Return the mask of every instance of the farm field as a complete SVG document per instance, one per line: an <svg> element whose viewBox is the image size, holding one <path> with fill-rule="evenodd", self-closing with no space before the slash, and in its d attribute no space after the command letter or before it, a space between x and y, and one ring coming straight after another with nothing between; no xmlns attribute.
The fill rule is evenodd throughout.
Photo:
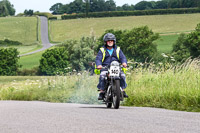
<svg viewBox="0 0 200 133"><path fill-rule="evenodd" d="M5 18L0 18L0 40L8 39L21 42L25 45L28 45L37 43L37 18L35 17L3 17Z"/></svg>
<svg viewBox="0 0 200 133"><path fill-rule="evenodd" d="M37 17L6 17L2 18L4 17L0 18L0 40L9 39L9 40L18 41L22 43L24 43L20 46L0 46L1 47L12 47L17 48L20 53L21 54L22 54L33 51L37 49L41 48L40 42L40 33L37 32L40 31L40 21L38 21ZM37 25L38 22L38 27Z"/></svg>
<svg viewBox="0 0 200 133"><path fill-rule="evenodd" d="M100 18L78 19L66 20L50 21L50 35L51 41L56 42L60 42L71 39L79 39L84 36L90 36L91 32L97 37L98 37L103 34L106 30L111 29L115 29L115 30L119 29L123 30L127 29L129 30L135 27L145 26L146 25L155 32L157 33L161 33L164 35L178 33L185 32L189 32L193 30L194 30L198 23L200 23L200 13L196 14L186 14L164 15L142 16L138 16L120 17Z"/></svg>

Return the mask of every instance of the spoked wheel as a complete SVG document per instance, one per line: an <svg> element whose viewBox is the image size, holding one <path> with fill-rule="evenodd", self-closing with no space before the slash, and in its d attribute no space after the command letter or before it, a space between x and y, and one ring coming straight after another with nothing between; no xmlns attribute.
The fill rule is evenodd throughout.
<svg viewBox="0 0 200 133"><path fill-rule="evenodd" d="M120 105L120 80L115 80L113 83L113 105L115 109L118 109Z"/></svg>

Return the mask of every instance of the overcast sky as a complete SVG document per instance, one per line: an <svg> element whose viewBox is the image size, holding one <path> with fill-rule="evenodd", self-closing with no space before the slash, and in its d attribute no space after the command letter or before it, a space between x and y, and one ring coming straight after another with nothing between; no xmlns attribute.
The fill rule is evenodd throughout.
<svg viewBox="0 0 200 133"><path fill-rule="evenodd" d="M25 9L31 9L35 11L46 12L50 12L49 10L51 6L57 3L67 4L75 0L8 0L12 3L10 4L13 4L15 9L16 9L16 14L24 12ZM131 4L135 5L137 3L143 0L113 0L115 1L117 6L121 6L126 3L130 5ZM152 0L145 0L148 1L152 1ZM154 0L153 1L157 1L158 0Z"/></svg>

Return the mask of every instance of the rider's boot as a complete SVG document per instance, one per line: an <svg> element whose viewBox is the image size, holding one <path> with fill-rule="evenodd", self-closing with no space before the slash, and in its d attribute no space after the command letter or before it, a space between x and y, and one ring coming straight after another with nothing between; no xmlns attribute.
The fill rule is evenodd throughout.
<svg viewBox="0 0 200 133"><path fill-rule="evenodd" d="M104 92L102 90L99 94L98 100L103 100L104 94Z"/></svg>
<svg viewBox="0 0 200 133"><path fill-rule="evenodd" d="M128 96L124 90L123 93L123 94L125 98L128 98Z"/></svg>

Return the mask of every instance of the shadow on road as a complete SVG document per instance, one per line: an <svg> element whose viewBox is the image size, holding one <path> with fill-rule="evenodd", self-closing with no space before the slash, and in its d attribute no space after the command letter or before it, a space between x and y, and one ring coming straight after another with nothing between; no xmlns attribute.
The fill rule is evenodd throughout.
<svg viewBox="0 0 200 133"><path fill-rule="evenodd" d="M83 108L90 109L88 108L93 109L115 109L113 108L101 107L80 107L78 108ZM124 108L120 108L118 109L122 109Z"/></svg>

